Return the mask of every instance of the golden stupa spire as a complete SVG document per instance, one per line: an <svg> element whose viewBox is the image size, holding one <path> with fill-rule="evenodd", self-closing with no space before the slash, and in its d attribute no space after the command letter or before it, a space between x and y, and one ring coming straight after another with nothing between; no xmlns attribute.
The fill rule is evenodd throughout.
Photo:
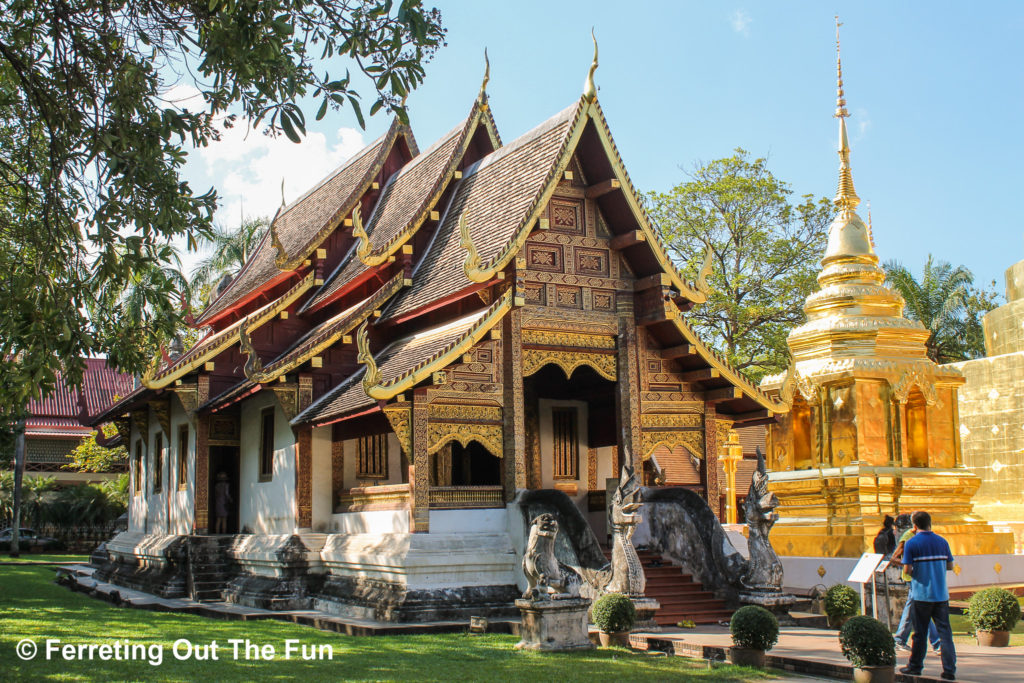
<svg viewBox="0 0 1024 683"><path fill-rule="evenodd" d="M850 163L850 150L846 123L845 119L849 116L844 93L841 62L839 29L842 24L836 15L837 90L837 101L835 117L839 119L839 143L840 169L837 193L833 201L841 210L854 210L860 202L854 188Z"/></svg>

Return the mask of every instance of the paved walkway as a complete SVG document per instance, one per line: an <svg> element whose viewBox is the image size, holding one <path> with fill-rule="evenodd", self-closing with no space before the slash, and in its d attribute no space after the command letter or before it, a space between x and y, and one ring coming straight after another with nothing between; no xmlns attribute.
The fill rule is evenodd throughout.
<svg viewBox="0 0 1024 683"><path fill-rule="evenodd" d="M768 653L769 657L818 663L827 667L811 673L824 674L831 668L834 675L841 676L838 667L848 668L849 664L841 652L836 631L816 628L782 627L777 645ZM987 683L1018 683L1024 680L1024 647L992 648L957 644L958 676L961 681ZM727 648L732 644L728 628L717 626L701 626L694 629L665 629L657 633L635 633L633 638L646 639L649 646L658 649L659 641L672 641L678 654L686 654L702 647ZM942 671L938 655L929 651L925 659L924 677L938 679ZM897 651L897 669L907 664L909 653Z"/></svg>

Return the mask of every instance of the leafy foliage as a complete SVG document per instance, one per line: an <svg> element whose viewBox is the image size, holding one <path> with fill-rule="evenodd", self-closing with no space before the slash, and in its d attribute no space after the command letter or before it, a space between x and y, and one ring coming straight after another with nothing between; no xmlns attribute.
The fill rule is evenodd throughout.
<svg viewBox="0 0 1024 683"><path fill-rule="evenodd" d="M905 316L920 322L931 332L927 341L928 357L938 363L946 363L981 357L985 354L981 316L997 306L995 290L973 288L974 277L970 270L963 266L954 267L946 261L935 261L930 254L918 281L910 271L897 261L889 261L884 264L889 285L903 296L906 303Z"/></svg>
<svg viewBox="0 0 1024 683"><path fill-rule="evenodd" d="M824 607L827 615L831 618L836 619L858 614L859 608L859 599L856 591L852 588L843 584L835 584L826 591L824 601Z"/></svg>
<svg viewBox="0 0 1024 683"><path fill-rule="evenodd" d="M166 267L175 265L171 240L184 235L191 249L198 238L209 233L217 196L212 190L199 195L180 177L188 146L201 147L219 138L220 126L236 125L239 115L272 135L283 134L297 143L305 132L306 118L298 103L305 98L318 99L317 120L331 108L347 107L363 125L362 84L369 87L370 114L389 108L405 121L403 98L423 81L425 64L444 41L439 11L424 8L419 0L210 0L172 3L143 0L9 0L0 16L0 273L0 419L12 423L29 398L52 391L58 369L71 384L80 381L85 357L106 354L111 365L133 373L143 370L154 353L153 341L171 338L180 324L181 279ZM191 108L177 104L169 91L174 87L198 91L203 105ZM328 73L318 62L336 58L345 75Z"/></svg>
<svg viewBox="0 0 1024 683"><path fill-rule="evenodd" d="M632 602L627 596L617 593L607 593L597 599L592 609L592 619L599 629L606 633L615 633L632 630L636 620L636 609Z"/></svg>
<svg viewBox="0 0 1024 683"><path fill-rule="evenodd" d="M895 645L889 629L881 622L869 616L853 616L841 628L839 638L843 654L855 667L860 668L872 666L890 666L896 664Z"/></svg>
<svg viewBox="0 0 1024 683"><path fill-rule="evenodd" d="M835 212L830 200L804 195L800 204L790 203L791 188L768 171L766 158L749 159L748 151L736 148L734 156L697 166L689 173L690 179L667 193L649 193L646 197L651 218L659 225L674 258L684 273L694 279L708 249L713 253L713 271L708 280L712 291L705 304L695 307L687 316L699 333L725 352L729 361L757 381L766 374L782 371L788 364L789 354L785 339L791 329L804 321L803 302L816 286L816 264L825 248L828 226Z"/></svg>
<svg viewBox="0 0 1024 683"><path fill-rule="evenodd" d="M206 292L205 300L197 303L204 305L216 298L216 288L220 280L226 275L236 276L253 253L269 227L269 220L265 217L245 218L236 230L218 226L200 240L200 248L205 247L209 252L208 256L199 262L192 273L191 286L198 292Z"/></svg>
<svg viewBox="0 0 1024 683"><path fill-rule="evenodd" d="M22 527L37 527L47 523L71 526L78 525L101 524L114 520L127 509L128 476L124 474L117 479L99 484L81 484L58 488L54 477L26 476L22 484ZM0 520L10 519L13 515L13 471L2 471L0 475Z"/></svg>
<svg viewBox="0 0 1024 683"><path fill-rule="evenodd" d="M69 455L71 462L63 466L63 468L82 472L106 472L121 464L125 463L127 459L127 451L124 446L110 448L99 445L96 440L98 433L94 431L79 444Z"/></svg>
<svg viewBox="0 0 1024 683"><path fill-rule="evenodd" d="M777 619L771 612L759 606L753 605L747 605L736 611L731 618L729 626L733 641L736 647L766 651L776 644L779 634L779 628Z"/></svg>
<svg viewBox="0 0 1024 683"><path fill-rule="evenodd" d="M966 613L975 630L994 631L1012 631L1021 618L1021 606L1013 593L1001 588L991 587L982 590L974 594L970 599Z"/></svg>

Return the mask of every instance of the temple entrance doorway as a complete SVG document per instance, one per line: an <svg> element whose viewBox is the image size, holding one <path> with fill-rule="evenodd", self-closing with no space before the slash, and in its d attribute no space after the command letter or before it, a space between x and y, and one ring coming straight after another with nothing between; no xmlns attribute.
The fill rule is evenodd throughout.
<svg viewBox="0 0 1024 683"><path fill-rule="evenodd" d="M222 474L226 476L228 498L223 502L223 508L227 513L224 533L231 534L239 534L239 446L218 445L209 447L209 479L208 484L209 498L209 522L208 533L213 534L218 533L216 522L219 513L218 506L218 481L223 480Z"/></svg>
<svg viewBox="0 0 1024 683"><path fill-rule="evenodd" d="M524 379L527 421L528 465L532 470L531 487L560 490L570 497L587 519L598 538L603 539L606 534L605 504L608 481L617 475L616 385L588 366L577 366L568 379L562 368L553 364L549 364Z"/></svg>

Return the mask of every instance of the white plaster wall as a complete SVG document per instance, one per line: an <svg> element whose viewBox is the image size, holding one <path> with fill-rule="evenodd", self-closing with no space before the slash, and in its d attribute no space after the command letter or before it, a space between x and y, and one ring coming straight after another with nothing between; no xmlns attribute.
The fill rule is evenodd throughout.
<svg viewBox="0 0 1024 683"><path fill-rule="evenodd" d="M369 486L399 484L403 482L403 473L401 469L401 450L396 434L388 433L388 477L384 479L364 479L360 480L357 476L358 458L358 439L348 439L343 442L344 456L344 464L343 468L344 476L343 487L347 489L359 486Z"/></svg>
<svg viewBox="0 0 1024 683"><path fill-rule="evenodd" d="M505 508L462 510L431 510L429 516L430 534L476 533L493 534L505 534L507 525L507 512Z"/></svg>
<svg viewBox="0 0 1024 683"><path fill-rule="evenodd" d="M295 438L289 424L272 392L260 392L244 403L241 410L240 457L240 526L254 533L269 534L291 533L295 528L295 486L296 480L295 457ZM262 410L269 407L275 407L274 450L271 481L259 482L260 417Z"/></svg>
<svg viewBox="0 0 1024 683"><path fill-rule="evenodd" d="M195 485L195 465L196 431L177 397L171 399L171 414L170 419L171 435L164 438L171 439L170 448L166 448L165 455L168 459L168 490L170 494L170 523L169 534L189 534L193 528ZM188 427L188 439L186 457L186 488L179 490L177 481L178 461L181 456L179 449L179 428L184 425Z"/></svg>
<svg viewBox="0 0 1024 683"><path fill-rule="evenodd" d="M588 447L587 434L588 416L587 403L580 401L572 401L539 399L540 448L541 452L542 488L555 489L553 453L552 409L556 407L574 407L578 409L579 458L578 475L576 480L558 480L561 484L573 483L577 484L577 496L570 496L585 515L588 472L588 462L587 453Z"/></svg>
<svg viewBox="0 0 1024 683"><path fill-rule="evenodd" d="M142 438L140 431L133 425L130 434L129 472L130 480L128 513L129 517L128 529L132 532L144 532L147 526L148 498L148 491L149 483L147 469L145 465L148 457L148 450L143 442L142 447L142 464L140 477L141 487L137 491L135 486L136 478L136 466L135 455L137 447Z"/></svg>
<svg viewBox="0 0 1024 683"><path fill-rule="evenodd" d="M147 476L145 481L146 503L146 533L169 533L168 518L168 476L169 472L168 463L169 444L168 435L164 433L155 414L151 408L147 408L149 416L148 423L148 445L144 459L144 464ZM152 484L155 478L156 438L159 433L162 439L163 455L161 467L161 489L159 493L153 493Z"/></svg>
<svg viewBox="0 0 1024 683"><path fill-rule="evenodd" d="M344 513L332 515L330 524L332 531L341 534L382 534L409 533L410 529L409 510L378 510L371 511ZM430 518L433 520L433 511Z"/></svg>
<svg viewBox="0 0 1024 683"><path fill-rule="evenodd" d="M316 531L328 531L333 510L332 491L331 448L331 438L332 428L329 426L312 429L312 528Z"/></svg>

